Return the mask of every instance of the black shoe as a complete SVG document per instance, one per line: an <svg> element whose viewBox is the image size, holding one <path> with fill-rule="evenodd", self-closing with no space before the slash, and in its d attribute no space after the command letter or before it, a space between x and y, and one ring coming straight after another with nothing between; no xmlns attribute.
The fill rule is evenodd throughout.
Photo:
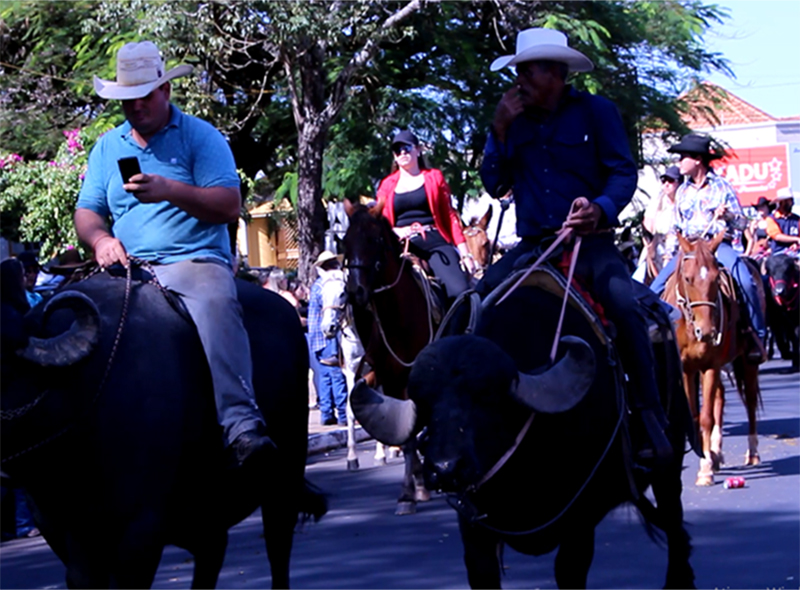
<svg viewBox="0 0 800 590"><path fill-rule="evenodd" d="M325 426L337 425L337 419L333 416L329 417L321 420L321 424Z"/></svg>
<svg viewBox="0 0 800 590"><path fill-rule="evenodd" d="M638 413L648 439L637 452L637 458L646 461L654 460L660 464L665 464L672 460L673 456L673 450L669 440L665 433L665 427L657 415L657 411L650 409L642 409Z"/></svg>
<svg viewBox="0 0 800 590"><path fill-rule="evenodd" d="M276 447L273 441L267 436L261 435L255 431L247 431L240 434L235 440L232 445L236 461L240 467L253 462L254 458L260 456L264 456L270 452L275 451Z"/></svg>

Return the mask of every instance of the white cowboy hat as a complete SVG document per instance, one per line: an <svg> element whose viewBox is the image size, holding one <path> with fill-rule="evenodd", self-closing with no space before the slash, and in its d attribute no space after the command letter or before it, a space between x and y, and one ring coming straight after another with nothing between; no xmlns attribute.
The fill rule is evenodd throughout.
<svg viewBox="0 0 800 590"><path fill-rule="evenodd" d="M192 66L186 65L181 65L165 72L165 65L157 47L154 43L147 41L137 43L135 42L124 45L117 53L117 81L102 80L95 75L94 80L94 89L101 98L126 100L145 97L156 88L171 79L189 74L192 70Z"/></svg>
<svg viewBox="0 0 800 590"><path fill-rule="evenodd" d="M790 187L785 187L778 190L776 194L775 200L783 200L792 199L795 197L795 193Z"/></svg>
<svg viewBox="0 0 800 590"><path fill-rule="evenodd" d="M329 251L325 250L319 254L314 266L318 267L327 262L331 260L337 260L341 263L343 259L343 255L337 255Z"/></svg>
<svg viewBox="0 0 800 590"><path fill-rule="evenodd" d="M584 72L591 71L594 67L592 62L582 53L567 46L567 39L566 35L557 30L538 28L522 30L517 35L515 55L503 56L494 60L490 67L490 71L496 71L507 66L535 60L548 60L567 64L570 72Z"/></svg>

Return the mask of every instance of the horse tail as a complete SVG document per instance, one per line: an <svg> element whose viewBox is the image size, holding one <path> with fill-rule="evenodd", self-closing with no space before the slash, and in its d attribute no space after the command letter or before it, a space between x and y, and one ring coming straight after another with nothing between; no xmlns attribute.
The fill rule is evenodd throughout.
<svg viewBox="0 0 800 590"><path fill-rule="evenodd" d="M742 355L732 361L737 389L741 400L745 407L749 408L752 402L756 410L764 411L763 400L760 388L758 384L757 370L749 376L756 382L750 384L755 393L755 397L752 401L748 399L747 386L748 373L746 370L746 360Z"/></svg>
<svg viewBox="0 0 800 590"><path fill-rule="evenodd" d="M640 494L638 498L633 502L638 510L638 515L647 535L651 540L662 548L666 548L668 544L665 529L665 525L662 521L661 514L657 508L644 494Z"/></svg>
<svg viewBox="0 0 800 590"><path fill-rule="evenodd" d="M328 512L328 505L327 494L322 491L319 487L305 479L303 488L300 495L299 502L299 510L301 517L301 521L304 523L311 519L316 523Z"/></svg>

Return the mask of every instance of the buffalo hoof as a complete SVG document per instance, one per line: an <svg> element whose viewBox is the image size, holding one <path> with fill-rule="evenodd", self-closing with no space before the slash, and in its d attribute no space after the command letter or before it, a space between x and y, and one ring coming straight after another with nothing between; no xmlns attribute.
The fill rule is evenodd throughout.
<svg viewBox="0 0 800 590"><path fill-rule="evenodd" d="M359 469L359 462L357 458L355 459L347 460L347 470L350 471L354 471Z"/></svg>
<svg viewBox="0 0 800 590"><path fill-rule="evenodd" d="M761 461L758 453L752 453L749 451L747 451L745 457L745 466L755 466L760 465Z"/></svg>
<svg viewBox="0 0 800 590"><path fill-rule="evenodd" d="M424 486L417 486L415 489L415 500L418 502L425 502L430 501L431 498L430 493Z"/></svg>
<svg viewBox="0 0 800 590"><path fill-rule="evenodd" d="M416 514L416 502L412 501L398 501L395 513L395 515L400 516Z"/></svg>

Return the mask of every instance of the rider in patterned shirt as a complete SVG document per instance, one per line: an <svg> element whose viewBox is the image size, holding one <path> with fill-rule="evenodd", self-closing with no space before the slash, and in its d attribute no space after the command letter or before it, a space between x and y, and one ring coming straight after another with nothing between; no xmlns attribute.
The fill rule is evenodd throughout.
<svg viewBox="0 0 800 590"><path fill-rule="evenodd" d="M692 238L713 236L721 231L726 230L726 240L735 241L740 235L740 228L744 219L743 212L737 196L728 181L716 174L713 170L709 169L703 182L698 185L690 176L677 190L674 225L684 236Z"/></svg>
<svg viewBox="0 0 800 590"><path fill-rule="evenodd" d="M688 177L676 192L675 228L688 238L706 238L722 231L726 232L725 238L720 244L715 253L718 262L730 271L743 296L755 337L750 360L762 362L766 360L763 345L766 328L765 318L759 302L757 286L752 275L731 244L747 223L737 196L730 184L711 169L710 162L723 156L711 151L711 141L709 137L695 134L690 134L683 137L679 143L669 148L668 152L677 153L680 157L680 172ZM675 269L678 257L674 257L662 270L650 286L652 290L660 294L664 290L667 280Z"/></svg>

